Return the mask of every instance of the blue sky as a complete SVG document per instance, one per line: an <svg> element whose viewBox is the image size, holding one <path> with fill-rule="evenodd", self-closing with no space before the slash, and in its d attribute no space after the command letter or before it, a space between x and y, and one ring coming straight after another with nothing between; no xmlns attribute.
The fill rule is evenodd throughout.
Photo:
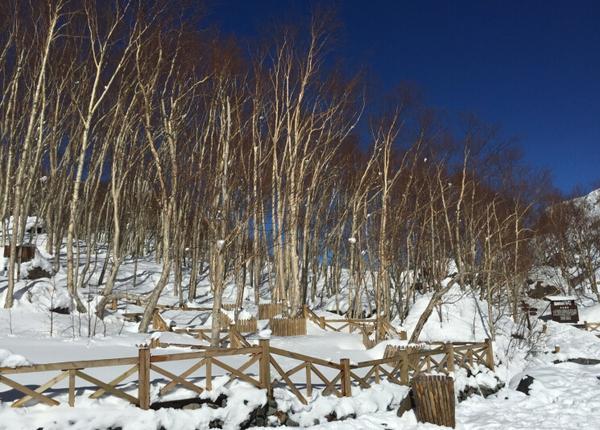
<svg viewBox="0 0 600 430"><path fill-rule="evenodd" d="M414 82L421 90L426 103L451 115L473 112L485 121L500 126L504 137L515 137L523 150L527 162L535 167L550 169L557 187L567 192L578 184L586 192L600 185L600 1L384 1L380 0L360 1L348 0L322 4L334 4L341 24L334 50L350 68L367 68L382 88L392 88L400 81ZM215 0L210 4L208 21L218 23L224 32L252 38L273 22L289 22L310 13L313 2L294 0Z"/></svg>

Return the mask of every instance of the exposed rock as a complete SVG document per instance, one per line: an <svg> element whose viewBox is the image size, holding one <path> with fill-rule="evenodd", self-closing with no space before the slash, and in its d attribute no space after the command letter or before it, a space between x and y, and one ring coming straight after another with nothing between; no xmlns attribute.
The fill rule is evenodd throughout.
<svg viewBox="0 0 600 430"><path fill-rule="evenodd" d="M210 421L208 429L209 428L219 428L219 429L223 428L223 421L219 419L215 419L211 421Z"/></svg>
<svg viewBox="0 0 600 430"><path fill-rule="evenodd" d="M407 395L400 403L397 410L397 416L400 417L406 412L410 411L414 408L413 395L412 390L410 390Z"/></svg>
<svg viewBox="0 0 600 430"><path fill-rule="evenodd" d="M240 429L246 429L252 427L258 427L263 426L267 424L267 412L269 408L268 404L264 404L266 405L260 406L253 410L250 414L247 420L246 420L240 424Z"/></svg>
<svg viewBox="0 0 600 430"><path fill-rule="evenodd" d="M529 375L527 375L521 379L516 389L516 390L521 392L527 395L529 395L530 389L530 387L536 379Z"/></svg>
<svg viewBox="0 0 600 430"><path fill-rule="evenodd" d="M460 403L473 395L478 395L484 397L484 398L496 393L502 389L505 385L494 373L488 370L479 370L474 373L469 368L467 371L467 383L457 394L457 398Z"/></svg>
<svg viewBox="0 0 600 430"><path fill-rule="evenodd" d="M553 285L545 284L541 281L537 281L534 286L529 288L527 292L528 297L535 299L542 299L549 295L559 295L563 292L557 287Z"/></svg>
<svg viewBox="0 0 600 430"><path fill-rule="evenodd" d="M180 409L187 410L194 410L202 408L200 403L193 402L195 403L190 403L186 405L185 405Z"/></svg>
<svg viewBox="0 0 600 430"><path fill-rule="evenodd" d="M582 358L569 358L569 359L561 361L562 360L556 360L552 363L557 364L563 362L572 362L577 364L586 365L595 365L600 364L600 359Z"/></svg>
<svg viewBox="0 0 600 430"><path fill-rule="evenodd" d="M70 309L67 307L53 307L55 308L51 308L50 311L56 313L66 315L70 314Z"/></svg>
<svg viewBox="0 0 600 430"><path fill-rule="evenodd" d="M33 280L41 279L46 278L50 278L54 275L51 272L41 267L37 266L33 266L28 270L26 279Z"/></svg>
<svg viewBox="0 0 600 430"><path fill-rule="evenodd" d="M153 403L150 407L151 409L156 410L164 408L185 409L197 409L204 405L213 408L217 408L224 407L226 403L226 397L224 394L220 394L214 401L209 398L192 398L175 400L171 401L157 402Z"/></svg>

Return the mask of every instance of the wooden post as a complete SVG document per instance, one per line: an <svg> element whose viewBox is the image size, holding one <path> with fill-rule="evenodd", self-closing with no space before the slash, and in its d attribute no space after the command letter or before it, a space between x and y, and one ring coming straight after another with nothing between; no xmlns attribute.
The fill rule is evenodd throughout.
<svg viewBox="0 0 600 430"><path fill-rule="evenodd" d="M211 391L212 389L212 357L206 357L205 374L205 387L207 391Z"/></svg>
<svg viewBox="0 0 600 430"><path fill-rule="evenodd" d="M489 338L485 340L486 352L486 363L487 367L491 370L494 370L495 368L493 349L491 340Z"/></svg>
<svg viewBox="0 0 600 430"><path fill-rule="evenodd" d="M312 374L311 367L311 363L307 362L305 366L306 378L306 393L308 398L312 397L312 389L311 372Z"/></svg>
<svg viewBox="0 0 600 430"><path fill-rule="evenodd" d="M69 384L68 391L68 403L71 407L75 406L75 372L77 372L73 369L69 369L68 372L68 386Z"/></svg>
<svg viewBox="0 0 600 430"><path fill-rule="evenodd" d="M150 343L149 347L152 348L159 348L160 346L160 338L158 337L152 337L150 341Z"/></svg>
<svg viewBox="0 0 600 430"><path fill-rule="evenodd" d="M351 397L352 395L351 385L350 364L350 360L346 358L340 359L341 383L341 391L343 397Z"/></svg>
<svg viewBox="0 0 600 430"><path fill-rule="evenodd" d="M400 381L402 385L409 385L409 363L408 350L404 349L400 351L399 356L401 361L400 366Z"/></svg>
<svg viewBox="0 0 600 430"><path fill-rule="evenodd" d="M454 364L454 345L450 342L448 342L445 347L446 351L446 363L448 371L449 372L454 372L455 369Z"/></svg>
<svg viewBox="0 0 600 430"><path fill-rule="evenodd" d="M240 345L236 335L235 337L235 325L236 324L232 323L229 326L229 333L230 347L233 348L238 348L241 346Z"/></svg>
<svg viewBox="0 0 600 430"><path fill-rule="evenodd" d="M259 379L262 387L267 390L267 396L270 397L272 396L272 392L270 372L270 349L269 340L265 339L258 341L261 348L261 354L259 363Z"/></svg>
<svg viewBox="0 0 600 430"><path fill-rule="evenodd" d="M139 346L138 353L138 405L141 409L145 410L149 409L150 403L150 348L144 344Z"/></svg>

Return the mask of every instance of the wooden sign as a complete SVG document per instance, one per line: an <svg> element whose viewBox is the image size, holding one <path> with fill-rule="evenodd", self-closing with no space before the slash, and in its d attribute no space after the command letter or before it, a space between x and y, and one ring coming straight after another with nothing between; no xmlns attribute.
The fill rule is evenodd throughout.
<svg viewBox="0 0 600 430"><path fill-rule="evenodd" d="M579 320L578 310L574 299L567 299L563 300L551 300L551 312L552 320L557 322L566 323L577 323Z"/></svg>

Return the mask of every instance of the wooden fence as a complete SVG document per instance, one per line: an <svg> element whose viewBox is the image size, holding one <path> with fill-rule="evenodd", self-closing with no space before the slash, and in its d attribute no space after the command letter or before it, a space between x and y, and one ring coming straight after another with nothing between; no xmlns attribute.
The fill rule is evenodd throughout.
<svg viewBox="0 0 600 430"><path fill-rule="evenodd" d="M587 331L597 332L600 331L600 322L591 322L585 321L584 324L584 329Z"/></svg>
<svg viewBox="0 0 600 430"><path fill-rule="evenodd" d="M277 317L269 320L269 325L271 329L274 336L299 336L306 335L307 331L307 320L304 318L283 318Z"/></svg>
<svg viewBox="0 0 600 430"><path fill-rule="evenodd" d="M369 349L376 345L379 341L387 339L397 339L406 340L407 336L405 331L398 331L388 322L384 320L368 319L353 319L347 318L329 319L316 315L312 310L305 306L303 312L306 319L310 320L324 330L328 330L338 332L344 332L346 329L348 333L360 332L362 336L362 341L365 347Z"/></svg>
<svg viewBox="0 0 600 430"><path fill-rule="evenodd" d="M454 428L455 426L455 406L454 383L453 379L447 376L435 375L417 375L412 382L413 395L415 406L415 414L418 421Z"/></svg>
<svg viewBox="0 0 600 430"><path fill-rule="evenodd" d="M197 395L214 388L214 378L220 377L219 385L228 384L234 380L242 381L271 393L274 388L287 387L301 402L306 404L317 388L325 395L351 396L353 386L368 388L384 379L394 383L408 385L415 375L426 373L450 374L456 367L483 364L493 369L493 354L491 342L442 344L418 351L418 359L408 356L407 349L386 358L353 363L348 358L335 362L277 348L271 347L268 340L260 340L257 346L246 345L234 348L203 349L191 352L164 354L153 354L148 346L140 346L137 357L118 358L39 364L14 368L0 368L0 382L13 390L0 392L0 401L12 401L12 407L19 407L34 402L55 405L66 403L74 407L78 391L91 390L89 397L95 399L106 395L116 397L145 409L149 408L151 385L156 386L161 396L179 387ZM27 383L16 380L23 375L27 375ZM106 381L106 372L113 374ZM83 380L87 386L76 385ZM98 369L104 370L102 375L97 374Z"/></svg>
<svg viewBox="0 0 600 430"><path fill-rule="evenodd" d="M262 303L258 305L258 320L270 319L284 312L285 307L283 303Z"/></svg>

